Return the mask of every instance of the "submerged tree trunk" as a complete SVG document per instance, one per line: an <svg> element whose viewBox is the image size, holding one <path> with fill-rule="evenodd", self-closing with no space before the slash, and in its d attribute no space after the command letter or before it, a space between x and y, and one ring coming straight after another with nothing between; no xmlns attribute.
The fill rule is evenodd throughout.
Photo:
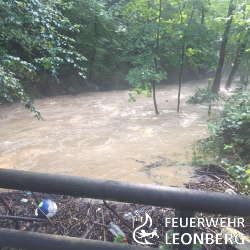
<svg viewBox="0 0 250 250"><path fill-rule="evenodd" d="M246 38L239 48L238 48L234 62L234 64L227 81L225 87L227 89L229 89L231 86L232 81L235 73L239 65L242 58L243 53L244 54L247 43L247 36L250 34L247 34Z"/></svg>
<svg viewBox="0 0 250 250"><path fill-rule="evenodd" d="M225 56L226 47L228 40L228 36L232 22L232 15L235 9L234 0L231 0L228 12L228 16L229 18L227 22L226 23L225 30L223 36L222 43L221 41L220 55L218 65L216 71L215 76L212 87L211 91L214 93L218 93L220 89L220 85L222 72Z"/></svg>
<svg viewBox="0 0 250 250"><path fill-rule="evenodd" d="M184 43L184 35L183 37L183 42L182 49L181 64L180 72L179 77L179 86L178 97L178 101L177 112L179 112L180 102L181 85L182 79L182 73L183 69L184 57L185 48Z"/></svg>
<svg viewBox="0 0 250 250"><path fill-rule="evenodd" d="M153 98L155 110L156 115L157 114L159 114L156 101L155 92L156 92L155 89L155 81L154 79L152 84L153 94ZM157 57L158 55L159 39L159 29L158 27L157 33L156 48L155 56ZM161 11L161 6L162 0L160 0L159 15L159 23L160 25ZM158 73L157 62L157 58L154 59L155 63L155 67L156 73Z"/></svg>
<svg viewBox="0 0 250 250"><path fill-rule="evenodd" d="M154 80L152 84L153 92L153 98L155 110L156 115L157 114L159 114L156 101L155 92L155 82Z"/></svg>

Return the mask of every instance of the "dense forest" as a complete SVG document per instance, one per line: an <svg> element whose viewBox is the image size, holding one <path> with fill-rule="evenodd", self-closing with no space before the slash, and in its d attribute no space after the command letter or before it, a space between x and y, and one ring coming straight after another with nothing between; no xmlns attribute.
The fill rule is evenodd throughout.
<svg viewBox="0 0 250 250"><path fill-rule="evenodd" d="M83 0L71 1L64 0L42 1L35 0L23 1L5 0L0 2L1 28L1 67L0 95L9 101L20 100L28 107L35 111L32 102L32 97L53 94L75 94L84 89L113 89L124 88L130 85L135 89L131 96L131 101L135 100L133 94L144 94L150 97L153 92L156 113L158 113L155 97L155 85L178 82L181 90L181 82L190 80L203 76L215 76L212 87L213 93L218 93L220 86L220 81L225 66L231 66L226 88L229 88L237 70L243 75L247 75L249 71L249 10L250 6L247 0L235 1L231 0L221 1L208 0L154 1L139 0L133 1L120 0L88 1Z"/></svg>

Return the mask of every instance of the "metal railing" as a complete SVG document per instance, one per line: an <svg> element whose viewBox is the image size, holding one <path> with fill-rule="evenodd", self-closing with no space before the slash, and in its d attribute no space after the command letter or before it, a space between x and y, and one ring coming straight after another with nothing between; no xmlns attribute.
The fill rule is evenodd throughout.
<svg viewBox="0 0 250 250"><path fill-rule="evenodd" d="M0 188L22 190L27 190L37 192L66 195L88 198L102 199L121 202L150 205L164 207L170 207L182 211L201 212L215 214L219 214L239 216L250 216L250 198L242 195L234 195L212 192L162 186L150 185L89 178L71 176L14 170L4 169L0 169ZM12 247L17 247L27 249L78 249L96 249L100 247L103 249L142 249L141 247L118 245L114 243L102 243L104 242L77 239L70 237L55 236L9 230L5 229L0 229L0 245L4 245ZM180 245L177 248L181 250L192 249L192 245ZM39 240L41 248L34 248L34 243L32 238Z"/></svg>

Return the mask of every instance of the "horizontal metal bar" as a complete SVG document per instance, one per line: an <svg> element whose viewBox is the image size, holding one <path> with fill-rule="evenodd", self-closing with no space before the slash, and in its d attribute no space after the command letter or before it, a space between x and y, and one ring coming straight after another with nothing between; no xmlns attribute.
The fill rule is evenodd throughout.
<svg viewBox="0 0 250 250"><path fill-rule="evenodd" d="M123 250L145 250L145 248L141 247L115 243L110 242L106 242L95 240L88 240L79 238L63 236L53 235L38 233L13 230L6 229L0 228L0 245L3 246L15 248L20 249L35 250L33 249L40 250L75 250L73 249L80 250L118 250L116 249Z"/></svg>
<svg viewBox="0 0 250 250"><path fill-rule="evenodd" d="M0 169L0 188L23 190L26 190L45 193L60 194L100 199L111 200L130 203L142 204L165 207L171 207L176 209L229 215L248 216L250 215L250 197L239 195L226 194L213 192L186 189L163 186L141 184L98 179L62 175L42 173L14 170L4 169Z"/></svg>

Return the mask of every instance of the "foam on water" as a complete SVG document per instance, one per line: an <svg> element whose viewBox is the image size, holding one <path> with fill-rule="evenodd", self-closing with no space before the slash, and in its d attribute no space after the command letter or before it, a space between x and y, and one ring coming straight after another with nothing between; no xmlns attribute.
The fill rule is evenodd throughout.
<svg viewBox="0 0 250 250"><path fill-rule="evenodd" d="M156 94L160 115L155 115L152 99L138 95L136 103L127 103L129 91L90 92L73 96L68 95L37 99L35 103L36 109L40 111L45 121L39 121L35 119L30 111L25 110L21 104L16 103L11 106L4 105L0 110L0 167L5 168L62 174L146 183L156 183L166 185L176 185L180 186L189 181L193 173L193 167L181 164L187 160L185 156L191 145L197 140L206 137L207 105L185 105L187 97L193 94L197 86L204 86L208 80L190 82L183 84L182 88L180 114L176 112L178 85L158 86ZM163 158L167 160L146 171L142 168L158 161ZM176 162L170 166L167 161Z"/></svg>

